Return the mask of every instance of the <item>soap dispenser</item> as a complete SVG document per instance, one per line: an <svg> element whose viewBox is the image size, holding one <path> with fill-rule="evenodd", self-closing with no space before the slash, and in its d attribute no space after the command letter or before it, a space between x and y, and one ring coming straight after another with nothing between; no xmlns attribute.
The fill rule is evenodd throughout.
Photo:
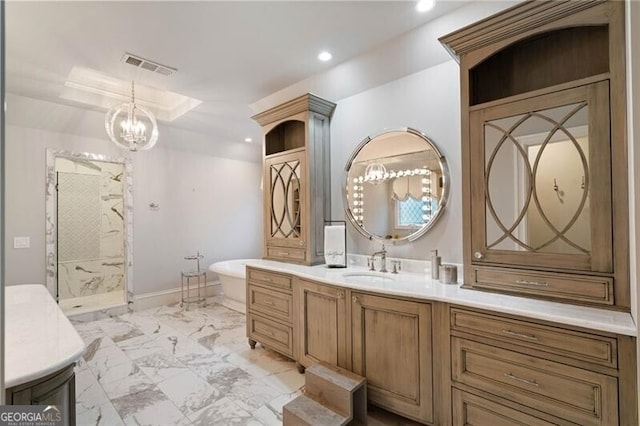
<svg viewBox="0 0 640 426"><path fill-rule="evenodd" d="M435 280L439 279L439 271L441 263L441 258L438 254L438 250L432 250L431 253L432 253L431 260L431 278Z"/></svg>

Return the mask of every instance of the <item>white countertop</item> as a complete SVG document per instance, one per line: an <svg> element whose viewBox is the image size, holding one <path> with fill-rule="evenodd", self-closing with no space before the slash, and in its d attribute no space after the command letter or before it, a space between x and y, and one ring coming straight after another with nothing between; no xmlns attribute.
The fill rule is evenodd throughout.
<svg viewBox="0 0 640 426"><path fill-rule="evenodd" d="M353 277L347 278L342 274L367 272L367 268L360 266L350 266L346 268L329 268L325 265L310 266L298 265L266 260L247 261L247 266L254 266L277 272L293 274L299 277L358 290L370 291L385 294L436 301L516 315L573 326L631 336L637 336L638 329L630 313L560 303L462 288L458 285L447 285L431 279L430 275L402 271L397 274L386 273L384 278Z"/></svg>
<svg viewBox="0 0 640 426"><path fill-rule="evenodd" d="M5 287L5 387L11 387L34 380L55 372L77 361L84 354L85 346L83 341L48 291L45 286L36 284L9 286Z"/></svg>

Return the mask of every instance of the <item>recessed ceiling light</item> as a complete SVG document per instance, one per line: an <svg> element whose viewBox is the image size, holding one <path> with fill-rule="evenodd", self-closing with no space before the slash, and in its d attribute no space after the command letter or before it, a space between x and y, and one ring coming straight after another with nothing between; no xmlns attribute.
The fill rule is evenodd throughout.
<svg viewBox="0 0 640 426"><path fill-rule="evenodd" d="M421 13L423 13L431 10L435 5L436 0L419 0L416 5L416 10Z"/></svg>
<svg viewBox="0 0 640 426"><path fill-rule="evenodd" d="M326 62L332 59L332 54L327 51L323 51L318 55L318 59L321 61Z"/></svg>
<svg viewBox="0 0 640 426"><path fill-rule="evenodd" d="M245 142L249 143L252 142L252 138L248 137L244 139L244 143Z"/></svg>

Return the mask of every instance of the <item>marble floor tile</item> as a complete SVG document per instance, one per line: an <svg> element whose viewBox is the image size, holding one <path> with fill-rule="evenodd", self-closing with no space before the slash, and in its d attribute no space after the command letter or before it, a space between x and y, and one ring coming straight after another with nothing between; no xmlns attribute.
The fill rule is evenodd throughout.
<svg viewBox="0 0 640 426"><path fill-rule="evenodd" d="M282 393L291 393L295 392L303 387L305 383L305 375L299 373L296 368L278 373L265 376L260 379L263 382Z"/></svg>
<svg viewBox="0 0 640 426"><path fill-rule="evenodd" d="M254 351L249 348L246 337L245 316L214 303L203 307L193 307L188 311L175 304L91 321L73 323L87 343L87 350L82 361L77 365L77 409L79 424L192 425L276 425L282 423L282 406L298 394L305 375L298 374L292 361L259 345Z"/></svg>
<svg viewBox="0 0 640 426"><path fill-rule="evenodd" d="M141 371L151 379L155 383L161 382L171 377L189 372L192 372L184 364L174 357L160 349L159 351L145 355L135 359L135 363Z"/></svg>
<svg viewBox="0 0 640 426"><path fill-rule="evenodd" d="M110 401L104 390L91 371L88 368L76 374L75 380L76 411L91 410L104 404L110 403Z"/></svg>
<svg viewBox="0 0 640 426"><path fill-rule="evenodd" d="M111 402L108 402L101 405L96 406L88 410L77 411L76 416L76 424L79 426L86 426L90 425L95 426L121 426L125 424Z"/></svg>
<svg viewBox="0 0 640 426"><path fill-rule="evenodd" d="M254 349L250 349L247 343L245 348L237 352L232 353L227 357L227 361L246 370L256 378L260 378L268 375L280 373L295 369L295 363L289 359L273 351L266 349L262 346L258 346Z"/></svg>
<svg viewBox="0 0 640 426"><path fill-rule="evenodd" d="M79 323L73 322L74 326L85 343L87 345L91 344L95 339L102 338L102 346L114 345L114 343L106 334L102 328L99 325L92 322L84 323Z"/></svg>
<svg viewBox="0 0 640 426"><path fill-rule="evenodd" d="M247 378L236 380L232 385L229 391L229 394L240 407L250 412L273 400L282 394L279 390L273 388L260 380L249 376Z"/></svg>
<svg viewBox="0 0 640 426"><path fill-rule="evenodd" d="M282 417L282 413L277 412L267 405L264 405L251 413L256 419L262 423L267 426L281 426L283 421Z"/></svg>
<svg viewBox="0 0 640 426"><path fill-rule="evenodd" d="M150 388L156 387L152 380L141 371L139 371L135 374L126 376L117 381L105 383L100 383L108 397L112 400L124 396L137 393Z"/></svg>
<svg viewBox="0 0 640 426"><path fill-rule="evenodd" d="M210 354L213 352L222 353L226 354L229 351L220 351L208 349L201 345L195 340L183 334L175 332L169 332L167 333L162 333L154 336L154 340L156 344L178 358L195 354L206 355Z"/></svg>
<svg viewBox="0 0 640 426"><path fill-rule="evenodd" d="M129 359L125 357L123 360L119 357L107 358L102 359L101 362L89 362L88 364L90 369L98 381L103 385L115 381L119 381L125 378L139 373L140 369Z"/></svg>
<svg viewBox="0 0 640 426"><path fill-rule="evenodd" d="M190 422L159 388L153 387L131 394L127 394L112 400L113 405L120 416L126 425L188 425Z"/></svg>
<svg viewBox="0 0 640 426"><path fill-rule="evenodd" d="M209 426L214 425L218 426L239 425L243 425L259 426L263 424L249 413L241 408L229 398L224 397L203 409L189 416L189 418L195 426Z"/></svg>
<svg viewBox="0 0 640 426"><path fill-rule="evenodd" d="M101 327L104 331L115 343L143 335L143 331L139 329L134 325L126 321L115 318L113 321L103 321Z"/></svg>
<svg viewBox="0 0 640 426"><path fill-rule="evenodd" d="M180 410L184 415L189 416L211 405L216 401L223 397L222 393L192 371L187 370L163 381L157 384L164 393Z"/></svg>
<svg viewBox="0 0 640 426"><path fill-rule="evenodd" d="M136 337L116 343L117 345L127 357L133 360L163 350L161 346L150 336L146 335Z"/></svg>
<svg viewBox="0 0 640 426"><path fill-rule="evenodd" d="M225 392L229 389L223 385L222 376L227 377L230 375L230 370L238 368L224 361L224 357L217 354L213 354L198 354L186 355L179 357L180 361L189 367L193 371L206 381L217 388L224 392ZM248 374L246 372L242 371L244 374Z"/></svg>

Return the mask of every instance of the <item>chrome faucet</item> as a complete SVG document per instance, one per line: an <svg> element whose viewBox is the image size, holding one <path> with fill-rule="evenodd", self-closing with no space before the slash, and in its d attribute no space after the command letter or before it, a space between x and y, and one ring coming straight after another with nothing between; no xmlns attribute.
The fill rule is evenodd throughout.
<svg viewBox="0 0 640 426"><path fill-rule="evenodd" d="M377 252L373 253L370 258L370 268L368 268L372 271L375 271L375 257L379 255L381 260L381 263L380 272L384 272L384 273L388 272L386 268L386 251L384 245L382 245L382 250Z"/></svg>

